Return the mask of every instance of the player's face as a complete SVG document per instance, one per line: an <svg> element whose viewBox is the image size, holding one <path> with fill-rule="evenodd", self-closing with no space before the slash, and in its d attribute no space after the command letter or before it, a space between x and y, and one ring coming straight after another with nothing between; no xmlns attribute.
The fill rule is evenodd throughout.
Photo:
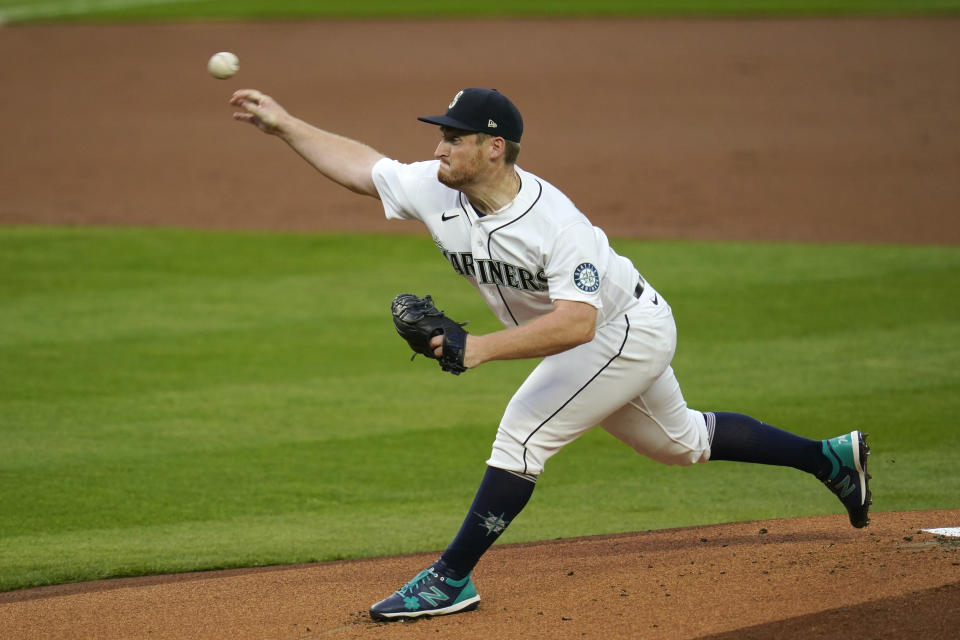
<svg viewBox="0 0 960 640"><path fill-rule="evenodd" d="M447 186L456 189L460 189L477 181L486 167L485 158L485 145L479 142L477 134L460 130L441 127L441 140L434 154L435 158L440 159L440 166L438 170L438 180Z"/></svg>

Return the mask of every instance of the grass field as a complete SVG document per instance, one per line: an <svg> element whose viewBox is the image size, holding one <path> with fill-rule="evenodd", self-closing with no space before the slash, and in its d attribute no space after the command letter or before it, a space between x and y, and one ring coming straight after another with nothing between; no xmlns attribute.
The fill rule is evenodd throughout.
<svg viewBox="0 0 960 640"><path fill-rule="evenodd" d="M36 0L0 0L0 22L21 22L55 20L171 20L194 19L272 19L404 17L481 16L570 16L575 17L625 15L697 16L766 15L897 15L952 14L960 12L960 0L591 0L490 0L486 2L452 3L441 0L363 0L326 0L319 2L307 0L278 0L268 3L260 0Z"/></svg>
<svg viewBox="0 0 960 640"><path fill-rule="evenodd" d="M533 363L493 363L458 378L440 373L433 362L414 360L390 323L389 301L398 292L433 293L441 305L482 333L498 326L467 284L451 276L426 237L222 233L164 230L5 227L0 236L0 589L121 575L332 559L441 549L455 532L480 476L503 405ZM960 439L952 419L960 410L960 250L951 247L817 246L619 240L615 248L634 259L676 309L681 338L675 365L690 403L698 408L740 410L811 437L829 437L857 425L872 434L877 510L956 508L960 479L953 471ZM839 505L816 481L788 470L719 463L681 470L655 465L600 432L589 434L552 460L529 507L505 535L504 542L783 516L836 513Z"/></svg>

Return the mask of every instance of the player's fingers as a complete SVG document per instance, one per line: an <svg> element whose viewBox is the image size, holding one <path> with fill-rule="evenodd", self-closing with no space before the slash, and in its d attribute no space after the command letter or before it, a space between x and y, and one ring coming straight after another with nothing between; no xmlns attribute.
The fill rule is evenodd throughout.
<svg viewBox="0 0 960 640"><path fill-rule="evenodd" d="M257 112L260 108L260 103L251 100L244 99L231 102L232 106L238 107L243 109L248 112L253 113Z"/></svg>
<svg viewBox="0 0 960 640"><path fill-rule="evenodd" d="M240 106L244 108L248 108L253 105L260 106L268 101L269 97L256 90L241 90L234 93L229 102L232 106Z"/></svg>
<svg viewBox="0 0 960 640"><path fill-rule="evenodd" d="M241 101L237 106L245 110L242 112L235 112L233 115L234 119L251 123L266 131L271 131L275 126L275 119L267 113L258 105L249 101Z"/></svg>
<svg viewBox="0 0 960 640"><path fill-rule="evenodd" d="M430 346L433 350L435 355L438 357L442 356L443 352L443 335L438 335L431 338L430 342Z"/></svg>
<svg viewBox="0 0 960 640"><path fill-rule="evenodd" d="M265 132L273 134L277 132L278 128L279 117L283 114L283 110L267 96L256 90L250 89L244 89L235 92L230 101L232 105L243 110L233 114L234 119L252 124Z"/></svg>
<svg viewBox="0 0 960 640"><path fill-rule="evenodd" d="M256 104L248 101L244 101L235 106L237 106L244 110L245 113L257 116L261 115L261 111L260 106Z"/></svg>
<svg viewBox="0 0 960 640"><path fill-rule="evenodd" d="M238 100L248 100L259 101L261 100L266 96L258 90L254 89L239 89L234 92L231 98L231 102Z"/></svg>

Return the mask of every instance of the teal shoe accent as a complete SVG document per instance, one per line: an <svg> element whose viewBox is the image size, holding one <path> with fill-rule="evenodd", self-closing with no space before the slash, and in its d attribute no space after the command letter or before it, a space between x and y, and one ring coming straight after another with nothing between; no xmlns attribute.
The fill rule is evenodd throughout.
<svg viewBox="0 0 960 640"><path fill-rule="evenodd" d="M828 459L832 466L831 472L827 479L832 480L839 474L841 467L855 468L859 467L855 459L852 433L822 441L822 449L823 453Z"/></svg>
<svg viewBox="0 0 960 640"><path fill-rule="evenodd" d="M830 441L824 439L821 443L822 454L827 458L831 465L831 470L826 479L834 479L839 472L841 465L838 457L832 453L831 448Z"/></svg>
<svg viewBox="0 0 960 640"><path fill-rule="evenodd" d="M471 578L471 574L459 581L456 581L449 578L446 579L446 584L453 587L461 589L459 596L455 599L455 604L465 600L477 597L476 590Z"/></svg>

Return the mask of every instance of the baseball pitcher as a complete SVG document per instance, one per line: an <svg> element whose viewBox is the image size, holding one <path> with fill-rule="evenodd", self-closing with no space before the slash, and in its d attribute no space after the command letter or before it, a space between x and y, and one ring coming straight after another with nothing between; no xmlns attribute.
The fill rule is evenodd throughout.
<svg viewBox="0 0 960 640"><path fill-rule="evenodd" d="M233 117L278 137L326 177L351 190L381 200L387 219L416 219L426 226L451 270L473 285L505 328L485 335L471 333L444 313L431 298L401 293L390 306L397 331L416 352L437 360L443 370L459 375L490 361L524 358L543 358L511 398L498 427L484 476L458 533L438 560L369 611L374 620L391 620L456 613L477 608L480 599L471 575L480 558L525 506L550 457L596 424L643 455L668 465L687 465L723 460L793 467L817 477L840 499L854 527L866 527L871 502L865 436L858 430L826 440L809 440L738 413L693 410L687 406L671 364L678 338L671 306L630 260L613 252L606 236L556 186L517 165L524 122L515 104L494 89L467 88L457 92L443 114L418 118L439 128L440 139L432 160L407 164L390 159L365 144L324 131L290 115L273 98L253 89L238 90L229 101L237 110Z"/></svg>

